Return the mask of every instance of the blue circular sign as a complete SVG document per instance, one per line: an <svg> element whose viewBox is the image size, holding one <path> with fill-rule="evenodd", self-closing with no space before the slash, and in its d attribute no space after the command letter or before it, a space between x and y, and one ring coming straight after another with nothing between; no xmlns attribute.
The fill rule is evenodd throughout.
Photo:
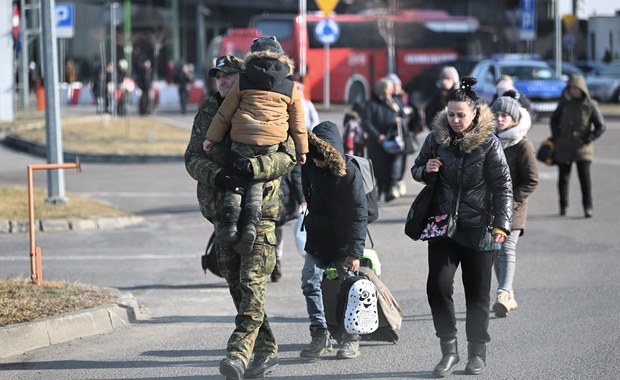
<svg viewBox="0 0 620 380"><path fill-rule="evenodd" d="M317 23L314 29L315 37L321 42L328 45L332 44L338 40L340 34L340 30L338 24L334 20L330 19L324 19Z"/></svg>

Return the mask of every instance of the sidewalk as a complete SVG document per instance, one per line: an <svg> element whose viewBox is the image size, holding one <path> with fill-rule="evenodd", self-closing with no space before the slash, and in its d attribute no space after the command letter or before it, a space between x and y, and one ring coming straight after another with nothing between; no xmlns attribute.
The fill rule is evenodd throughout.
<svg viewBox="0 0 620 380"><path fill-rule="evenodd" d="M0 359L23 354L28 351L89 336L107 333L126 326L140 319L142 315L137 302L130 293L120 293L116 303L103 305L70 313L38 319L33 321L0 327Z"/></svg>

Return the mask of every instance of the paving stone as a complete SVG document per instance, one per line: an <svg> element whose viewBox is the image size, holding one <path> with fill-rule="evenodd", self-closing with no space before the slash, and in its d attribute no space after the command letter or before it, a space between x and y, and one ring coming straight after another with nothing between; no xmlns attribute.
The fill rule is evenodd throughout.
<svg viewBox="0 0 620 380"><path fill-rule="evenodd" d="M91 230L98 229L99 227L97 221L94 219L72 219L74 220L69 220L69 224L71 228L71 230L80 231Z"/></svg>
<svg viewBox="0 0 620 380"><path fill-rule="evenodd" d="M58 232L69 231L70 227L68 221L63 219L52 219L46 220L41 221L41 231L46 232Z"/></svg>

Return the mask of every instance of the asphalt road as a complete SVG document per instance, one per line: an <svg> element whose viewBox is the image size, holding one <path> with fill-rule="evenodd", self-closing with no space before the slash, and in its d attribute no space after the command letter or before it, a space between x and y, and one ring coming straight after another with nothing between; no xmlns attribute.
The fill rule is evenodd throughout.
<svg viewBox="0 0 620 380"><path fill-rule="evenodd" d="M113 287L132 293L145 310L145 318L128 328L33 351L20 356L0 360L0 379L202 379L221 378L217 367L233 327L234 309L223 279L202 272L199 261L212 227L200 215L194 195L195 185L180 163L126 165L84 164L82 173L65 172L67 192L92 196L146 217L146 222L119 230L102 230L62 233L37 233L37 242L42 248L44 279L71 281ZM620 309L619 305L620 237L618 226L620 171L620 119L609 119L607 133L597 142L593 166L594 218L584 219L575 170L571 181L570 204L567 217L559 217L556 190L556 168L540 166L541 184L532 197L526 233L519 241L515 293L520 307L504 319L491 318L487 369L479 379L619 379ZM425 296L426 266L426 243L410 241L402 232L406 212L420 186L407 177L408 195L380 207L380 219L369 227L382 262L383 279L401 305L405 315L398 344L363 342L359 360L334 360L333 356L311 363L301 359L298 353L309 341L308 324L303 297L299 286L302 258L295 252L292 232L286 232L282 281L269 285L267 307L280 347L280 367L271 379L340 379L429 378L440 354ZM29 277L28 236L24 234L0 235L0 277ZM44 161L0 146L0 184L25 184L26 164ZM464 330L465 307L462 286L457 273L455 296L461 354L466 357L466 340ZM536 145L548 135L547 120L533 126L530 137ZM191 117L171 114L165 116L191 124ZM339 123L342 115L338 110L327 117ZM452 375L457 378L464 376L464 363ZM45 187L45 175L39 174L36 183Z"/></svg>

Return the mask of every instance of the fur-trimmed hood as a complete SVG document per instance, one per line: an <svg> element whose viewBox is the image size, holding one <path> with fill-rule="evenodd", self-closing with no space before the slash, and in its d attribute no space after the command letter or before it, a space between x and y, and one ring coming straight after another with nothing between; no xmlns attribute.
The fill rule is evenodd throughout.
<svg viewBox="0 0 620 380"><path fill-rule="evenodd" d="M473 129L463 134L462 140L460 146L461 151L465 153L469 153L486 142L495 131L496 125L494 117L489 107L485 104L481 104L478 108L479 115L477 123ZM453 131L449 124L446 110L444 110L434 119L433 128L435 142L440 145L444 146L448 146L453 143L457 137Z"/></svg>
<svg viewBox="0 0 620 380"><path fill-rule="evenodd" d="M320 123L310 132L308 132L308 140L310 147L309 159L312 157L312 152L316 151L324 157L328 164L329 169L334 176L343 177L346 175L346 164L343 145L338 128L332 121L325 121Z"/></svg>
<svg viewBox="0 0 620 380"><path fill-rule="evenodd" d="M286 54L265 50L266 51L251 52L246 55L244 61L246 66L245 73L252 82L263 89L270 89L287 78L293 75L294 71L294 62Z"/></svg>

